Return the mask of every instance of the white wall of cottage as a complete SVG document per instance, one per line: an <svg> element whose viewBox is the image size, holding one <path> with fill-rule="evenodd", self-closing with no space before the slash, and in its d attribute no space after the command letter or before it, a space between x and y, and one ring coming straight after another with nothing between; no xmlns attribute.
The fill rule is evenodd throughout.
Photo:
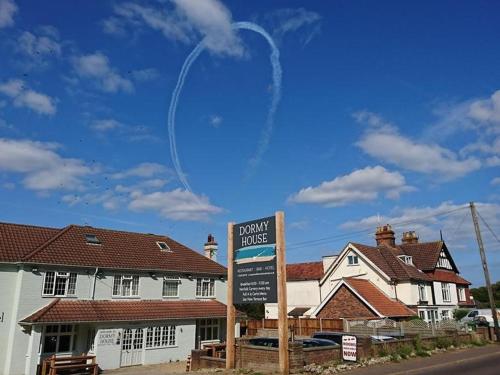
<svg viewBox="0 0 500 375"><path fill-rule="evenodd" d="M30 329L21 327L18 322L51 302L54 297L42 297L42 292L44 275L47 270L77 272L76 297L63 297L69 299L92 299L92 294L95 269L78 269L70 267L36 266L25 265L25 267L2 264L0 268L0 295L2 302L3 319L0 323L0 373L7 375L35 374L36 367L40 360L41 340L41 326L35 326ZM185 359L190 350L194 348L195 336L195 321L189 321L178 327L179 332L177 348L155 349L148 349L143 357L143 363L154 363L158 357L176 360ZM139 296L135 299L162 299L163 274L157 273L157 279L153 278L147 273L133 273L140 275L139 288ZM112 299L113 272L104 272L103 277L96 280L95 293L95 299ZM179 299L196 299L196 274L192 279L182 278L181 274L181 281L179 292ZM227 283L215 277L215 299L226 304L227 296ZM87 330L79 326L75 354L80 354L86 345ZM109 369L119 367L120 356L115 353L111 360L106 354L101 358ZM168 354L159 352L168 349ZM117 360L118 366L112 368ZM39 270L33 272L34 267Z"/></svg>
<svg viewBox="0 0 500 375"><path fill-rule="evenodd" d="M320 288L317 280L311 280L307 281L287 281L287 304L288 306L287 311L289 312L296 307L315 307L321 302L320 297ZM274 303L272 304L265 304L265 316L269 319L277 319L278 315L278 305Z"/></svg>

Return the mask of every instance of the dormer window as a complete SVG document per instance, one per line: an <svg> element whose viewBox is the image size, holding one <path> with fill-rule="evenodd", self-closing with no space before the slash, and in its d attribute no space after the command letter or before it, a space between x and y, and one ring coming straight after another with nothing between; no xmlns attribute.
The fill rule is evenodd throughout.
<svg viewBox="0 0 500 375"><path fill-rule="evenodd" d="M170 251L170 249L168 245L164 242L157 241L159 242L156 242L159 248L163 251Z"/></svg>
<svg viewBox="0 0 500 375"><path fill-rule="evenodd" d="M401 255L397 257L406 264L409 265L413 265L412 258L412 256L405 255Z"/></svg>
<svg viewBox="0 0 500 375"><path fill-rule="evenodd" d="M350 255L347 257L348 261L348 265L357 265L359 264L359 260L357 255Z"/></svg>
<svg viewBox="0 0 500 375"><path fill-rule="evenodd" d="M101 242L96 235L92 234L85 234L85 239L87 244L98 245L102 244L101 243Z"/></svg>

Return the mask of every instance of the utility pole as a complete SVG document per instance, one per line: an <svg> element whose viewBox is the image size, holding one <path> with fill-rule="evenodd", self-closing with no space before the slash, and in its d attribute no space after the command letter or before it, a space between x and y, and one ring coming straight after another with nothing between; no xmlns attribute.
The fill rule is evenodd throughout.
<svg viewBox="0 0 500 375"><path fill-rule="evenodd" d="M471 213L475 229L483 269L491 308L494 324L494 328L497 341L500 341L500 332L497 314L496 306L491 285L490 277L485 254L484 249L482 238L479 226L477 214L474 202L470 202Z"/></svg>

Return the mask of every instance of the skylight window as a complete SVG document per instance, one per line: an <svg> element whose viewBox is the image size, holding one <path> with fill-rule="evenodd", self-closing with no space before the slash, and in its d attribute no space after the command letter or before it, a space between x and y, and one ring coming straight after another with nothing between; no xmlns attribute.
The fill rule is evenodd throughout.
<svg viewBox="0 0 500 375"><path fill-rule="evenodd" d="M101 244L101 242L97 237L96 235L92 234L85 234L86 243L88 244L99 245Z"/></svg>
<svg viewBox="0 0 500 375"><path fill-rule="evenodd" d="M163 251L170 251L170 249L168 245L164 242L162 242L158 241L157 244L159 248Z"/></svg>

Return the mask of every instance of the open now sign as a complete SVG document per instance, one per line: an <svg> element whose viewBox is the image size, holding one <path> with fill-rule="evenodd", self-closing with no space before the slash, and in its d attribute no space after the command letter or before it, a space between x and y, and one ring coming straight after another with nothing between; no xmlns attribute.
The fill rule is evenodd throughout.
<svg viewBox="0 0 500 375"><path fill-rule="evenodd" d="M357 340L355 336L347 335L343 335L342 338L342 354L343 360L348 361L356 361L357 359Z"/></svg>

